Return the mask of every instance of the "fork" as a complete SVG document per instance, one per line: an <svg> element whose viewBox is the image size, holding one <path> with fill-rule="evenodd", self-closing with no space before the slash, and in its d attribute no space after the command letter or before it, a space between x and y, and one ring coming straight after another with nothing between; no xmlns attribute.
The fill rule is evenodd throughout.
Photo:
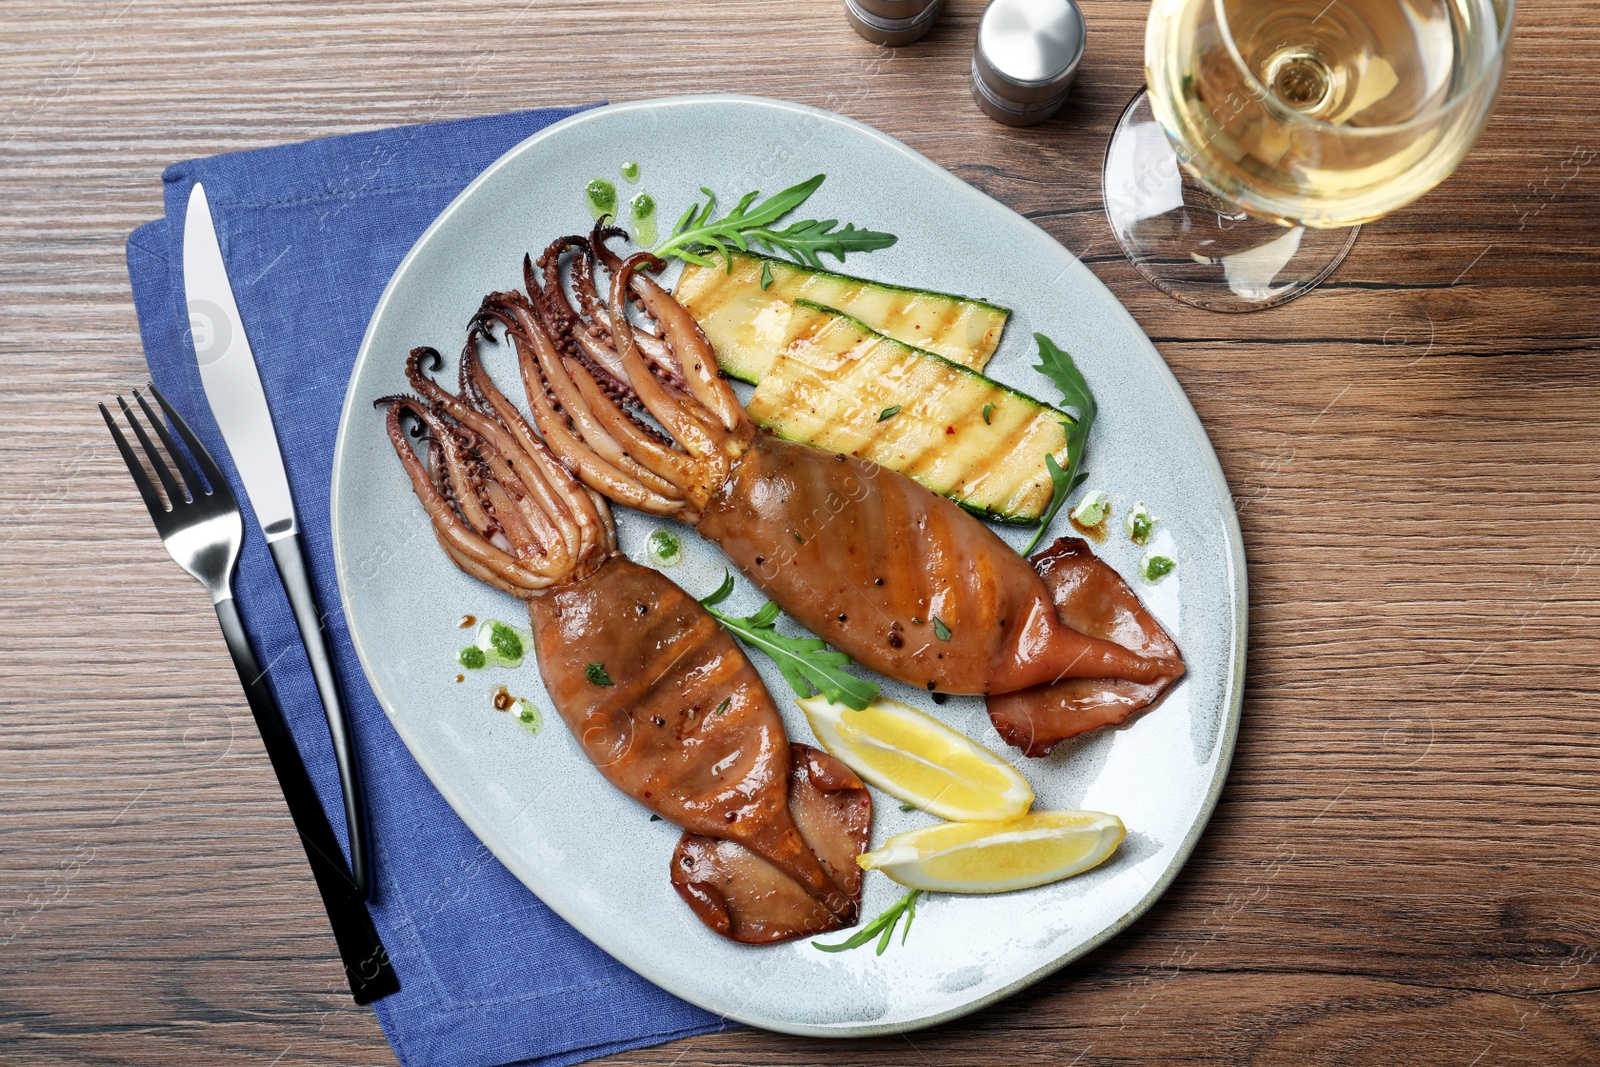
<svg viewBox="0 0 1600 1067"><path fill-rule="evenodd" d="M170 556L210 592L226 643L313 872L335 936L355 1001L363 1005L399 989L399 982L293 740L281 710L252 649L233 595L232 578L243 540L242 514L225 478L202 444L154 385L147 387L205 477L202 483L166 427L137 389L132 395L173 463L170 468L128 403L119 394L115 399L165 493L165 503L118 423L104 403L98 406Z"/></svg>

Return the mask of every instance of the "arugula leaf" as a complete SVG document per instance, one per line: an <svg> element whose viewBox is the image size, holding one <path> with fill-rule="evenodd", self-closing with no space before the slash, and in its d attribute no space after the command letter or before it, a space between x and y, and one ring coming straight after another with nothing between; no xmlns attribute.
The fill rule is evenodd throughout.
<svg viewBox="0 0 1600 1067"><path fill-rule="evenodd" d="M726 216L713 221L711 217L715 207L715 197L711 190L701 187L706 199L705 205L691 204L675 225L672 234L652 251L660 258L675 257L704 266L715 266L709 254L718 253L731 273L732 262L729 245L747 253L753 247L784 253L802 265L822 270L821 254L831 254L843 263L848 252L864 252L889 247L898 240L894 234L857 228L852 222L839 229L837 220L799 220L782 229L774 229L776 223L807 200L826 179L823 173L756 203L760 191L748 192ZM770 270L764 271L763 280L770 278Z"/></svg>
<svg viewBox="0 0 1600 1067"><path fill-rule="evenodd" d="M991 423L991 416L995 407L995 403L987 403L982 410L982 416L986 425Z"/></svg>
<svg viewBox="0 0 1600 1067"><path fill-rule="evenodd" d="M781 251L812 269L825 269L819 254L831 254L841 263L845 262L847 252L867 252L889 247L898 241L895 234L858 228L851 222L836 230L837 220L801 220L780 231L760 229L750 235L752 241L772 251Z"/></svg>
<svg viewBox="0 0 1600 1067"><path fill-rule="evenodd" d="M877 697L878 687L875 683L858 678L844 670L853 661L844 653L828 649L824 640L813 637L791 637L776 630L775 624L781 612L774 602L768 601L754 614L741 618L732 617L712 607L732 593L733 579L726 572L724 582L715 592L701 601L711 615L746 644L763 652L773 660L798 697L809 697L815 689L833 703L842 703L856 710L864 709Z"/></svg>
<svg viewBox="0 0 1600 1067"><path fill-rule="evenodd" d="M773 283L774 279L771 270L771 262L764 260L762 264L762 272L760 278L760 288L764 291L768 290Z"/></svg>
<svg viewBox="0 0 1600 1067"><path fill-rule="evenodd" d="M1044 334L1035 332L1034 336L1039 348L1040 364L1033 368L1052 380L1063 394L1063 400L1073 418L1080 423L1092 423L1097 411L1097 405L1086 381L1068 353L1058 347Z"/></svg>
<svg viewBox="0 0 1600 1067"><path fill-rule="evenodd" d="M1022 553L1025 557L1031 555L1070 494L1088 477L1088 472L1080 470L1084 452L1092 425L1097 413L1097 405L1086 381L1070 356L1042 333L1035 333L1040 362L1034 369L1051 379L1062 393L1063 401L1073 421L1061 423L1067 437L1068 464L1064 471L1052 455L1046 455L1046 465L1052 479L1053 493L1051 503L1042 517L1037 531Z"/></svg>
<svg viewBox="0 0 1600 1067"><path fill-rule="evenodd" d="M724 580L714 592L700 600L702 605L709 608L721 602L731 595L735 588L735 582L729 571L725 570Z"/></svg>
<svg viewBox="0 0 1600 1067"><path fill-rule="evenodd" d="M730 617L714 609L707 608L715 618L747 644L763 652L773 660L797 696L808 697L815 690L834 703L842 703L856 710L865 709L878 695L878 687L875 683L857 678L841 669L853 662L845 653L827 649L826 642L816 637L800 638L790 637L776 630L774 622L779 612L776 605L769 602L759 613L741 619Z"/></svg>
<svg viewBox="0 0 1600 1067"><path fill-rule="evenodd" d="M940 640L947 641L951 640L952 632L944 622L939 617L933 617L932 622L936 637Z"/></svg>
<svg viewBox="0 0 1600 1067"><path fill-rule="evenodd" d="M1059 511L1072 492L1088 478L1088 472L1079 473L1074 477L1067 472L1077 464L1069 457L1069 470L1063 470L1051 453L1045 456L1046 466L1051 478L1053 489L1051 502L1041 518L1040 524L1034 535L1022 553L1025 557L1030 556ZM1069 424L1063 423L1063 427L1067 428ZM1069 428L1069 441L1071 436Z"/></svg>
<svg viewBox="0 0 1600 1067"><path fill-rule="evenodd" d="M876 954L881 956L887 948L894 930L902 915L906 915L906 924L902 937L902 945L909 932L910 924L915 914L916 900L926 891L913 889L844 942L829 945L816 941L811 942L814 948L827 952L838 952L851 950L860 947L877 938Z"/></svg>

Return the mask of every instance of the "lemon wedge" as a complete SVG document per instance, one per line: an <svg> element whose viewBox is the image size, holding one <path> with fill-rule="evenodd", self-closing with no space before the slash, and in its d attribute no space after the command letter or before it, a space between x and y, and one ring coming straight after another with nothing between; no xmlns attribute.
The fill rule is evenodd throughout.
<svg viewBox="0 0 1600 1067"><path fill-rule="evenodd" d="M907 888L956 893L996 893L1033 887L1082 873L1107 860L1127 835L1123 822L1115 815L1086 811L1052 811L1029 814L1008 823L949 823L921 828L890 838L882 848L857 857L863 869L880 871Z"/></svg>
<svg viewBox="0 0 1600 1067"><path fill-rule="evenodd" d="M1004 759L922 712L901 702L881 697L859 711L819 696L798 700L820 744L865 781L918 808L948 820L993 822L1013 820L1029 811L1034 796L1026 780Z"/></svg>

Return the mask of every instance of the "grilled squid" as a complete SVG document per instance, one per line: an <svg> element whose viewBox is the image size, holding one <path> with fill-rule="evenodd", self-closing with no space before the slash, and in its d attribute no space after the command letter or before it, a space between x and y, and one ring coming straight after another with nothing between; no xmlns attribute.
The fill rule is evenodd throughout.
<svg viewBox="0 0 1600 1067"><path fill-rule="evenodd" d="M871 800L832 758L789 742L776 705L744 653L698 602L664 576L619 555L606 499L575 480L485 373L470 338L461 363L461 394L451 394L428 378L421 364L439 357L430 350L417 350L406 365L418 395L387 397L387 432L446 554L466 572L527 602L539 668L555 708L589 761L617 788L686 832L679 853L717 852L720 874L694 879L675 861L671 879L709 927L738 941L770 942L851 925L859 913L859 880L839 876L866 846ZM756 870L781 891L777 898L743 892L730 872ZM794 766L819 764L823 768L792 789ZM423 455L406 432L406 416L419 423Z"/></svg>
<svg viewBox="0 0 1600 1067"><path fill-rule="evenodd" d="M547 253L545 290L536 296L491 294L480 311L481 326L498 321L517 352L535 419L554 453L589 487L617 502L683 520L720 547L745 575L806 628L875 672L928 690L956 694L1006 694L1078 679L1113 679L1159 693L1184 672L1181 656L1169 645L1132 647L1065 621L1044 578L985 525L946 499L889 468L760 434L721 375L710 344L688 312L644 272L661 264L646 252L621 260L604 247L611 231L599 227L575 257L579 291L593 284L593 258L601 260L612 276L602 318L598 291L578 302L590 308L587 324L562 294ZM630 301L642 307L657 327L650 333L629 322ZM560 303L561 315L540 311Z"/></svg>
<svg viewBox="0 0 1600 1067"><path fill-rule="evenodd" d="M706 925L731 939L746 943L768 943L792 938L797 927L819 934L835 927L838 922L789 875L752 852L729 841L685 833L674 854L671 870L672 885ZM795 822L835 883L850 899L859 899L863 871L855 861L870 833L871 801L865 785L837 759L818 749L798 743L791 745L790 800Z"/></svg>
<svg viewBox="0 0 1600 1067"><path fill-rule="evenodd" d="M1057 743L1101 727L1118 724L1157 701L1177 677L1173 675L1142 681L1116 677L1072 678L1047 685L987 697L989 718L1003 739L1032 756L1046 756ZM1049 588L1061 621L1082 633L1116 643L1136 653L1153 658L1177 659L1178 647L1115 570L1094 555L1085 540L1065 536L1034 557L1032 563Z"/></svg>

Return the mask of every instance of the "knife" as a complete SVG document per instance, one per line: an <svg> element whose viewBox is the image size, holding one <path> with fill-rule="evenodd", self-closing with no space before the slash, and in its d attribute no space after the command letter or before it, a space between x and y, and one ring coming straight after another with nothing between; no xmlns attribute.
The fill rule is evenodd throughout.
<svg viewBox="0 0 1600 1067"><path fill-rule="evenodd" d="M269 547L301 635L324 710L340 776L351 855L351 874L358 898L366 899L370 885L365 811L350 730L325 640L278 442L256 364L226 271L204 187L196 182L187 205L183 242L184 286L194 348L205 394Z"/></svg>

